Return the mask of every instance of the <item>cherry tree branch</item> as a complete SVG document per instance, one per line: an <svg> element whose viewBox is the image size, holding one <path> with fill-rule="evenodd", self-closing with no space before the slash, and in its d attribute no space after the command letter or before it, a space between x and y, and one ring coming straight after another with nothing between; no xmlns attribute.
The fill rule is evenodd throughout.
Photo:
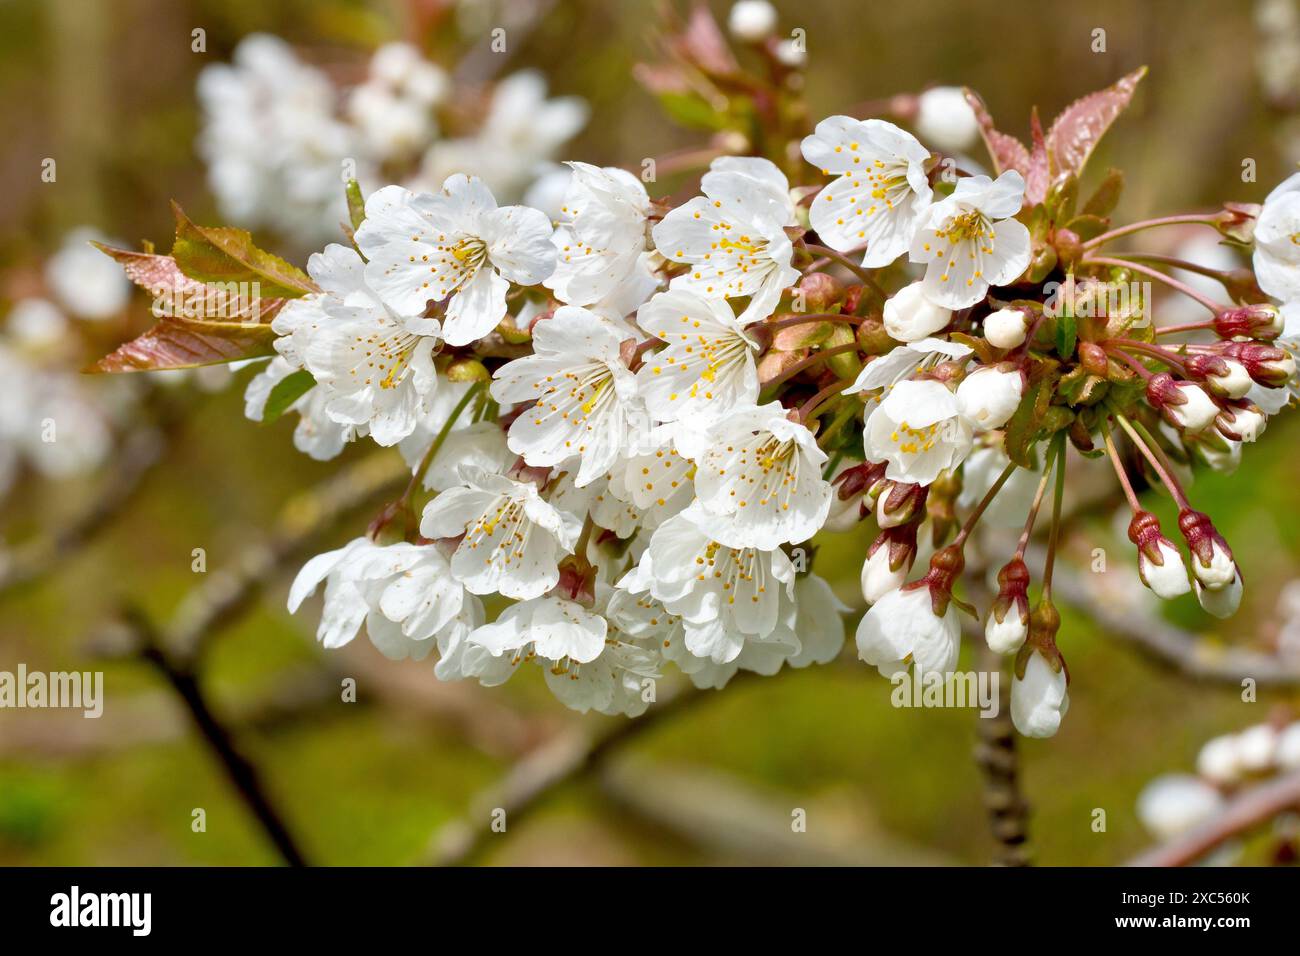
<svg viewBox="0 0 1300 956"><path fill-rule="evenodd" d="M1300 808L1300 770L1256 785L1239 793L1215 816L1187 832L1132 858L1127 865L1153 867L1176 867L1189 865L1232 838L1258 828L1283 812Z"/></svg>

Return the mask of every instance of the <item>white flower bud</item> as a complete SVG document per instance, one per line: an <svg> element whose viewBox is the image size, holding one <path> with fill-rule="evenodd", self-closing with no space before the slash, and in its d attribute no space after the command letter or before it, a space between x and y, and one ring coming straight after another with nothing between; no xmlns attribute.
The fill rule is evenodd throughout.
<svg viewBox="0 0 1300 956"><path fill-rule="evenodd" d="M1220 410L1218 406L1200 386L1184 382L1176 385L1186 400L1183 404L1171 404L1168 409L1180 426L1189 432L1199 432L1210 426L1218 415Z"/></svg>
<svg viewBox="0 0 1300 956"><path fill-rule="evenodd" d="M952 153L964 151L974 143L979 131L978 121L962 90L956 87L936 87L922 93L918 99L918 114L915 122L916 130L922 140L943 151Z"/></svg>
<svg viewBox="0 0 1300 956"><path fill-rule="evenodd" d="M890 547L886 545L880 547L864 562L861 574L861 586L864 599L870 605L878 601L886 594L902 586L906 581L908 569L905 565L896 570L890 570Z"/></svg>
<svg viewBox="0 0 1300 956"><path fill-rule="evenodd" d="M1245 366L1241 363L1231 359L1224 359L1228 370L1220 375L1211 374L1207 375L1207 383L1214 393L1224 397L1236 399L1245 396L1253 386L1254 382Z"/></svg>
<svg viewBox="0 0 1300 956"><path fill-rule="evenodd" d="M776 28L778 16L777 11L767 0L740 0L731 7L728 20L728 28L733 37L743 42L753 43L768 38Z"/></svg>
<svg viewBox="0 0 1300 956"><path fill-rule="evenodd" d="M1285 770L1291 770L1300 769L1300 721L1290 724L1279 733L1277 741L1275 759L1279 767Z"/></svg>
<svg viewBox="0 0 1300 956"><path fill-rule="evenodd" d="M1267 424L1267 417L1260 412L1253 409L1233 409L1231 421L1227 424L1235 434L1241 435L1241 442L1255 442L1264 430Z"/></svg>
<svg viewBox="0 0 1300 956"><path fill-rule="evenodd" d="M1029 654L1023 679L1017 678L1013 681L1011 693L1011 715L1014 726L1024 737L1054 737L1069 706L1067 679L1064 667L1057 673L1039 652Z"/></svg>
<svg viewBox="0 0 1300 956"><path fill-rule="evenodd" d="M1008 421L1020 403L1025 383L1023 374L1019 371L1004 371L991 367L983 367L978 369L963 380L958 387L956 393L959 410L978 430L988 430L1000 427Z"/></svg>
<svg viewBox="0 0 1300 956"><path fill-rule="evenodd" d="M952 311L935 304L926 298L922 290L922 283L918 281L903 288L885 303L883 311L883 323L888 334L896 340L907 343L918 341L928 337L948 325L952 316Z"/></svg>
<svg viewBox="0 0 1300 956"><path fill-rule="evenodd" d="M807 59L806 51L792 39L786 39L777 44L776 51L776 57L785 66L794 68L803 66Z"/></svg>
<svg viewBox="0 0 1300 956"><path fill-rule="evenodd" d="M1007 308L992 313L983 320L983 332L987 341L996 348L1005 349L1015 348L1025 342L1028 326L1027 316L1022 310Z"/></svg>
<svg viewBox="0 0 1300 956"><path fill-rule="evenodd" d="M1198 581L1207 589L1218 590L1229 586L1237 575L1237 570L1234 560L1216 540L1211 545L1211 559L1207 566L1198 557L1193 556L1192 567Z"/></svg>
<svg viewBox="0 0 1300 956"><path fill-rule="evenodd" d="M1238 750L1234 735L1225 735L1208 740L1199 752L1196 763L1197 772L1203 777L1217 784L1232 784L1240 778L1241 770L1238 760Z"/></svg>
<svg viewBox="0 0 1300 956"><path fill-rule="evenodd" d="M1268 724L1260 724L1247 729L1236 736L1237 760L1242 769L1248 772L1257 772L1267 770L1273 767L1277 750L1278 736L1276 730Z"/></svg>
<svg viewBox="0 0 1300 956"><path fill-rule="evenodd" d="M1197 777L1187 774L1171 774L1156 778L1144 788L1137 801L1137 814L1142 823L1153 836L1161 840L1168 840L1191 829L1218 812L1224 802L1222 794L1214 787Z"/></svg>
<svg viewBox="0 0 1300 956"><path fill-rule="evenodd" d="M1022 619L1016 607L1010 607L1003 620L999 622L994 614L990 612L987 619L985 633L986 641L990 649L999 654L1012 654L1019 650L1026 638L1028 631L1027 622Z"/></svg>
<svg viewBox="0 0 1300 956"><path fill-rule="evenodd" d="M1202 607L1206 612L1216 617L1224 619L1232 616L1239 607L1243 591L1241 579L1239 573L1230 585L1214 590L1203 587L1199 581L1196 582L1196 596Z"/></svg>
<svg viewBox="0 0 1300 956"><path fill-rule="evenodd" d="M1181 553L1170 542L1162 540L1157 544L1164 564L1158 565L1148 559L1145 553L1139 551L1139 573L1143 583L1159 597L1168 600L1187 593L1192 588Z"/></svg>

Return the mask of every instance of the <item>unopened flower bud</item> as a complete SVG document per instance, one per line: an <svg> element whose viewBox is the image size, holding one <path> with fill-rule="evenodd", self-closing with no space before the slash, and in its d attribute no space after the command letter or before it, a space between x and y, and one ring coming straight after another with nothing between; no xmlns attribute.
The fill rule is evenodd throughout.
<svg viewBox="0 0 1300 956"><path fill-rule="evenodd" d="M1243 592L1243 582L1238 571L1229 585L1213 590L1202 586L1199 579L1196 583L1196 596L1203 610L1217 618L1224 619L1231 617L1239 608Z"/></svg>
<svg viewBox="0 0 1300 956"><path fill-rule="evenodd" d="M1243 408L1231 407L1224 409L1216 420L1216 428L1219 434L1232 441L1239 442L1255 442L1267 425L1267 417L1252 405Z"/></svg>
<svg viewBox="0 0 1300 956"><path fill-rule="evenodd" d="M1027 592L1030 579L1028 568L1020 558L1016 557L1002 568L998 573L999 592L991 607L986 623L985 634L987 644L995 653L1010 654L1019 650L1028 635L1029 619Z"/></svg>
<svg viewBox="0 0 1300 956"><path fill-rule="evenodd" d="M1204 383L1211 393L1219 397L1236 399L1245 396L1253 386L1253 381L1245 366L1235 359L1209 354L1196 354L1187 359L1185 366L1190 377Z"/></svg>
<svg viewBox="0 0 1300 956"><path fill-rule="evenodd" d="M996 348L1005 349L1016 348L1025 341L1028 327L1028 317L1023 310L1012 308L1005 308L987 315L983 321L983 333L987 341Z"/></svg>
<svg viewBox="0 0 1300 956"><path fill-rule="evenodd" d="M1225 735L1208 740L1202 747L1197 757L1196 766L1198 774L1211 782L1222 785L1235 783L1240 779L1241 769L1238 759L1238 751L1233 735Z"/></svg>
<svg viewBox="0 0 1300 956"><path fill-rule="evenodd" d="M905 343L917 341L930 336L947 326L952 318L952 311L934 303L924 296L922 284L919 280L901 289L884 304L883 318L885 329L892 338Z"/></svg>
<svg viewBox="0 0 1300 956"><path fill-rule="evenodd" d="M1270 387L1280 387L1286 385L1296 374L1296 365L1294 359L1284 350L1270 346L1254 343L1232 343L1225 347L1225 354L1240 362L1246 369L1251 378L1259 384Z"/></svg>
<svg viewBox="0 0 1300 956"><path fill-rule="evenodd" d="M823 272L816 272L803 276L798 285L798 292L803 297L804 311L808 313L832 313L837 311L845 296L844 287L833 277Z"/></svg>
<svg viewBox="0 0 1300 956"><path fill-rule="evenodd" d="M869 604L873 604L887 593L900 587L904 584L917 554L917 525L913 523L896 528L887 529L878 536L871 546L861 574L861 586L864 599Z"/></svg>
<svg viewBox="0 0 1300 956"><path fill-rule="evenodd" d="M1011 693L1011 713L1013 724L1021 734L1031 737L1051 737L1056 733L1069 706L1068 684L1069 676L1064 660L1055 644L1054 635L1059 626L1059 616L1050 602L1043 602L1031 613L1029 638L1017 657Z"/></svg>
<svg viewBox="0 0 1300 956"><path fill-rule="evenodd" d="M1268 770L1273 767L1277 750L1278 734L1275 728L1268 724L1261 724L1249 728L1238 734L1235 739L1238 763L1245 771L1256 773Z"/></svg>
<svg viewBox="0 0 1300 956"><path fill-rule="evenodd" d="M987 366L978 369L963 380L957 388L956 395L959 410L977 429L984 430L999 428L1008 421L1019 405L1025 386L1025 375L1018 369L1005 370L998 367Z"/></svg>
<svg viewBox="0 0 1300 956"><path fill-rule="evenodd" d="M1216 314L1214 320L1214 330L1222 339L1249 338L1272 340L1281 335L1285 324L1281 309L1271 304L1254 304L1225 310Z"/></svg>
<svg viewBox="0 0 1300 956"><path fill-rule="evenodd" d="M883 529L895 527L909 522L922 512L928 493L928 488L916 484L895 482L886 482L878 495L876 507L877 524Z"/></svg>
<svg viewBox="0 0 1300 956"><path fill-rule="evenodd" d="M1181 554L1171 541L1162 534L1158 519L1151 512L1141 511L1135 513L1129 525L1128 536L1139 549L1139 574L1143 583L1162 599L1172 599L1188 592L1191 588L1187 570Z"/></svg>
<svg viewBox="0 0 1300 956"><path fill-rule="evenodd" d="M917 99L916 131L923 142L945 152L956 153L966 150L973 144L979 132L979 125L973 109L967 101L964 93L959 87L936 87L921 93Z"/></svg>
<svg viewBox="0 0 1300 956"><path fill-rule="evenodd" d="M1179 527L1192 553L1192 570L1199 584L1211 591L1227 588L1232 585L1237 575L1237 568L1230 549L1207 515L1188 509L1183 509L1179 516Z"/></svg>
<svg viewBox="0 0 1300 956"><path fill-rule="evenodd" d="M1200 432L1213 423L1219 412L1219 407L1201 387L1192 383L1176 381L1169 373L1161 373L1152 377L1147 384L1146 394L1149 402L1174 426L1189 432Z"/></svg>
<svg viewBox="0 0 1300 956"><path fill-rule="evenodd" d="M731 8L728 19L728 28L733 37L743 42L753 43L765 39L772 34L777 25L778 14L775 8L766 0L739 0Z"/></svg>
<svg viewBox="0 0 1300 956"><path fill-rule="evenodd" d="M806 49L800 44L790 38L778 42L775 52L777 60L786 67L795 68L801 67L806 64L807 58Z"/></svg>

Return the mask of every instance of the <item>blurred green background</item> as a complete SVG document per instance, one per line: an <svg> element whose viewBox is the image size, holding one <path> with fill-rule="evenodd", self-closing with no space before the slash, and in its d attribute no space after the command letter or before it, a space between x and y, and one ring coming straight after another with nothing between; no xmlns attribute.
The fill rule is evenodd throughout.
<svg viewBox="0 0 1300 956"><path fill-rule="evenodd" d="M106 669L107 709L99 722L59 713L0 713L0 864L272 864L278 859L158 677L140 663L98 663L88 644L128 597L164 621L197 582L190 551L205 547L209 572L234 562L294 494L370 450L353 448L337 462L318 464L292 449L289 421L265 427L244 420L240 386L193 398L193 408L140 495L86 548L37 585L0 599L0 669ZM977 717L969 710L894 710L887 683L864 665L848 662L741 683L644 735L608 773L563 790L534 817L489 842L490 863L688 863L797 861L798 856L691 821L691 807L737 825L753 816L787 831L791 807L807 809L810 840L868 849L883 861L987 863L993 850L974 759ZM1117 164L1128 176L1118 221L1234 200L1257 202L1294 168L1281 134L1290 114L1260 93L1254 5L1243 2L924 2L867 5L807 0L782 4L782 27L808 31L810 113L817 118L939 82L978 89L1003 129L1026 136L1031 105L1045 116L1144 63L1152 68L1131 110L1110 133L1091 173ZM69 228L86 223L132 242L150 238L166 248L173 197L199 222L218 221L193 144L198 127L193 81L204 64L226 60L240 36L266 30L329 59L363 58L377 43L409 35L418 3L329 0L6 0L0 2L1 256L6 301ZM427 664L385 662L364 639L332 656L313 644L317 604L292 619L283 608L291 568L274 581L255 610L218 639L202 679L217 711L229 719L312 861L328 864L418 863L441 825L459 817L530 746L572 725L605 726L605 718L569 714L530 672L495 690L435 683ZM1299 703L1298 694L1267 690L1247 705L1234 687L1200 686L1143 661L1079 614L1067 614L1061 643L1072 670L1071 710L1055 740L1018 742L1036 860L1045 864L1117 864L1149 843L1132 809L1144 782L1161 772L1189 770L1207 737L1264 720L1273 706ZM647 55L653 3L558 2L512 60L544 70L554 92L587 97L592 120L564 156L600 164L631 163L700 141L667 121L630 72ZM1277 598L1300 560L1295 448L1300 422L1276 419L1235 476L1201 475L1193 496L1231 542L1248 582L1242 611L1226 624L1209 619L1186 597L1168 611L1179 624L1228 644L1267 650L1278 625ZM95 493L91 478L69 484L26 482L0 508L3 537L12 543L49 528ZM856 577L870 532L827 539L818 564L845 601L861 607ZM358 678L360 702L343 704L335 693L275 710L323 673ZM1110 549L1109 574L1128 575L1133 554L1102 517L1079 529ZM332 532L331 547L361 532L364 514ZM58 157L58 182L41 183L40 160ZM207 53L190 52L191 29L207 29ZM191 809L207 810L207 833L191 832ZM1242 160L1256 160L1258 183L1242 183ZM1094 807L1107 810L1106 832L1092 829ZM1093 53L1094 30L1105 29L1106 53Z"/></svg>

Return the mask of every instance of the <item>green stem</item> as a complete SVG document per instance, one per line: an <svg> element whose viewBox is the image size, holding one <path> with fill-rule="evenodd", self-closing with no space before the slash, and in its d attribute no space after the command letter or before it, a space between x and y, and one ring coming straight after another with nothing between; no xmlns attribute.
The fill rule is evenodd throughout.
<svg viewBox="0 0 1300 956"><path fill-rule="evenodd" d="M485 383L480 381L473 383L451 412L413 473L411 480L399 501L408 504L415 489L421 482L459 417L474 398L479 394Z"/></svg>
<svg viewBox="0 0 1300 956"><path fill-rule="evenodd" d="M1065 452L1064 448L1065 432L1060 432L1056 438L1057 448L1055 466L1056 470L1052 522L1050 530L1048 548L1043 575L1042 601L1050 603L1052 580L1056 553L1058 548L1065 477Z"/></svg>

